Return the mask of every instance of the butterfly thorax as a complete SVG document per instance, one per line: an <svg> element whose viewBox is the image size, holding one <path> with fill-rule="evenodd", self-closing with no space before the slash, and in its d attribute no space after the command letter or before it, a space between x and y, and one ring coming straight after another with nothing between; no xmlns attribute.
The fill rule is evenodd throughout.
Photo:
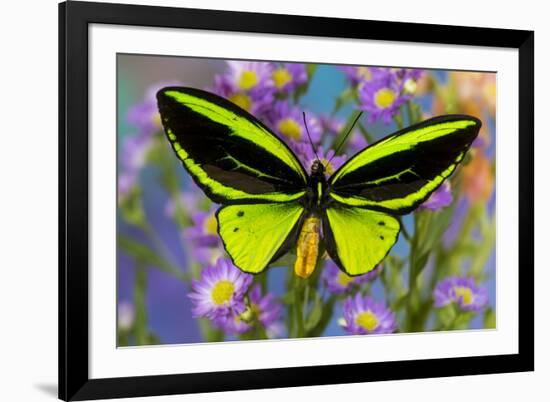
<svg viewBox="0 0 550 402"><path fill-rule="evenodd" d="M329 200L327 188L329 187L325 175L325 169L323 164L319 160L315 160L311 167L311 173L308 179L306 194L304 198L306 210L319 216L326 207Z"/></svg>

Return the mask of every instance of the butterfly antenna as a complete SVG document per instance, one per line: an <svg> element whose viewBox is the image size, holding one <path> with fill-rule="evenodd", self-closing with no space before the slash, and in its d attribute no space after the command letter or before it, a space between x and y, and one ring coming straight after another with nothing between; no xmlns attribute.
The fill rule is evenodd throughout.
<svg viewBox="0 0 550 402"><path fill-rule="evenodd" d="M348 131L336 149L333 155L328 162L329 164L338 153L343 145L346 141L348 137L351 133L355 125L359 119L362 115L362 110L356 117L353 122Z"/></svg>
<svg viewBox="0 0 550 402"><path fill-rule="evenodd" d="M313 151L318 161L319 160L320 160L316 152L316 150L312 140L308 129L306 119L306 115L304 111L303 113L303 119L307 135Z"/></svg>

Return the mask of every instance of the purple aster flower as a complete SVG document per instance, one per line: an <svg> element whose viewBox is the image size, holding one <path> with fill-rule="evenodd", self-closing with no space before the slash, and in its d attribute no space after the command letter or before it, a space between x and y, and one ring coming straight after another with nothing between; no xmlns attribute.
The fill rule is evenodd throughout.
<svg viewBox="0 0 550 402"><path fill-rule="evenodd" d="M340 134L345 127L345 123L340 119L336 117L333 117L325 115L321 115L319 119L322 128L322 132L328 134L332 136L336 136Z"/></svg>
<svg viewBox="0 0 550 402"><path fill-rule="evenodd" d="M211 91L229 100L238 106L259 118L262 118L270 109L274 101L273 87L261 87L248 91L242 90L232 82L233 78L225 75L218 75L214 78L215 82L214 87L209 89Z"/></svg>
<svg viewBox="0 0 550 402"><path fill-rule="evenodd" d="M377 67L359 66L341 66L340 68L344 73L350 82L354 85L361 85L372 80L377 78L383 71L383 69Z"/></svg>
<svg viewBox="0 0 550 402"><path fill-rule="evenodd" d="M321 162L325 167L325 176L330 177L346 160L346 155L335 156L334 150L332 149L325 153L323 146L318 146L316 149L317 155L315 153L310 143L308 142L292 143L292 147L299 159L302 163L307 172L311 172L311 167L314 161L317 160L317 156Z"/></svg>
<svg viewBox="0 0 550 402"><path fill-rule="evenodd" d="M372 334L391 333L396 331L397 325L395 315L390 308L387 308L383 302L377 302L369 296L363 297L359 292L354 296L348 297L344 303L344 320L342 323L343 328L347 333L352 335L357 334Z"/></svg>
<svg viewBox="0 0 550 402"><path fill-rule="evenodd" d="M486 289L477 286L473 278L452 276L442 280L436 284L433 292L434 304L435 307L442 307L454 302L458 305L461 310L478 312L481 311L488 302L488 294Z"/></svg>
<svg viewBox="0 0 550 402"><path fill-rule="evenodd" d="M306 83L308 79L308 77L305 65L300 63L285 63L274 67L271 74L271 79L277 91L280 92L290 93L298 87Z"/></svg>
<svg viewBox="0 0 550 402"><path fill-rule="evenodd" d="M161 122L156 99L156 94L161 88L169 86L180 86L183 84L178 81L169 81L165 82L159 82L149 87L142 101L129 109L127 116L127 121L138 128L140 133L150 135L160 130L161 128Z"/></svg>
<svg viewBox="0 0 550 402"><path fill-rule="evenodd" d="M227 316L233 313L240 314L245 310L244 295L252 282L252 275L243 273L231 263L229 259L219 258L215 265L208 266L202 270L200 280L192 280L192 287L193 292L188 295L193 304L192 313L194 317L200 317L204 316L212 319L222 316Z"/></svg>
<svg viewBox="0 0 550 402"><path fill-rule="evenodd" d="M232 335L237 335L242 334L252 329L252 325L246 321L241 318L242 314L238 313L231 313L227 315L221 315L213 318L212 323L215 327L223 331L224 333Z"/></svg>
<svg viewBox="0 0 550 402"><path fill-rule="evenodd" d="M219 241L217 220L215 214L217 207L213 206L209 211L199 211L192 214L191 218L193 222L193 226L185 229L184 234L186 238L193 244L197 246L207 246L211 247L217 245Z"/></svg>
<svg viewBox="0 0 550 402"><path fill-rule="evenodd" d="M209 211L198 211L191 214L193 225L183 230L183 240L189 243L192 246L190 252L194 260L199 263L213 264L220 258L225 256L223 245L217 231L218 227L215 215L216 206L212 206Z"/></svg>
<svg viewBox="0 0 550 402"><path fill-rule="evenodd" d="M359 109L369 112L369 121L374 122L380 119L386 124L389 124L392 117L397 114L401 105L412 96L402 94L403 86L401 81L397 78L396 74L387 70L384 74L381 74L374 79L365 83L359 87L358 92L360 106Z"/></svg>
<svg viewBox="0 0 550 402"><path fill-rule="evenodd" d="M278 324L282 316L283 306L278 302L273 294L268 293L262 297L260 285L256 285L249 294L249 302L251 311L257 319L267 331L268 337L270 334L274 336L277 334L279 325Z"/></svg>
<svg viewBox="0 0 550 402"><path fill-rule="evenodd" d="M280 335L281 327L280 318L281 320L283 307L270 292L262 297L260 285L255 285L249 293L247 306L244 312L240 314L232 314L225 316L216 317L213 322L217 327L230 334L241 334L248 331L253 328L253 323L256 322L260 324L264 327L269 338L272 338Z"/></svg>
<svg viewBox="0 0 550 402"><path fill-rule="evenodd" d="M251 91L266 86L271 87L273 86L272 77L273 68L271 64L266 62L244 61L227 61L229 69L227 75L230 79L230 83L239 91Z"/></svg>
<svg viewBox="0 0 550 402"><path fill-rule="evenodd" d="M428 209L432 211L437 211L443 208L448 206L452 203L453 199L450 183L448 181L444 181L440 187L432 193L426 201L420 205L420 208Z"/></svg>
<svg viewBox="0 0 550 402"><path fill-rule="evenodd" d="M227 61L228 71L222 75L218 75L214 78L215 82L214 87L209 90L224 97L257 117L262 118L264 114L270 109L273 103L275 88L271 77L273 68L270 63L260 62L238 61Z"/></svg>
<svg viewBox="0 0 550 402"><path fill-rule="evenodd" d="M376 278L382 269L382 265L379 265L374 269L366 274L352 277L348 275L338 268L338 267L333 261L327 261L322 272L322 278L328 289L331 293L340 294L351 291L355 286L372 281Z"/></svg>
<svg viewBox="0 0 550 402"><path fill-rule="evenodd" d="M397 73L401 78L403 85L403 92L407 94L414 94L417 89L417 83L423 73L423 69L401 69L401 71Z"/></svg>
<svg viewBox="0 0 550 402"><path fill-rule="evenodd" d="M268 119L271 128L285 140L288 144L303 142L308 142L306 130L303 119L302 109L297 106L292 106L288 101L277 101L268 115ZM317 143L321 140L322 128L319 119L310 113L306 113L306 117L307 127L313 143Z"/></svg>

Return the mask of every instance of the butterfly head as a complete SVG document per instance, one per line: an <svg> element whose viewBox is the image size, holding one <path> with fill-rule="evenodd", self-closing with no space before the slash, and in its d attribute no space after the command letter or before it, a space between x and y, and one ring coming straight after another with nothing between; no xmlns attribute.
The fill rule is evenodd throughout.
<svg viewBox="0 0 550 402"><path fill-rule="evenodd" d="M324 176L325 168L325 167L319 159L315 159L312 164L311 167L311 175L314 176L320 176L318 175Z"/></svg>

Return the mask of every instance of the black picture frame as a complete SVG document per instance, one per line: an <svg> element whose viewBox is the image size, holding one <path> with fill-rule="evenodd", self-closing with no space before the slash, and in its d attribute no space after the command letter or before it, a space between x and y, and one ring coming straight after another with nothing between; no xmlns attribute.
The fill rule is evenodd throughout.
<svg viewBox="0 0 550 402"><path fill-rule="evenodd" d="M534 32L515 30L297 16L131 5L71 1L59 5L59 396L64 400L79 400L282 387L450 376L529 371L534 370L534 83ZM88 269L89 254L88 225L88 28L91 23L155 27L186 28L207 30L296 35L512 48L519 51L519 184L519 258L518 262L519 288L518 354L401 361L221 372L96 379L89 378Z"/></svg>

